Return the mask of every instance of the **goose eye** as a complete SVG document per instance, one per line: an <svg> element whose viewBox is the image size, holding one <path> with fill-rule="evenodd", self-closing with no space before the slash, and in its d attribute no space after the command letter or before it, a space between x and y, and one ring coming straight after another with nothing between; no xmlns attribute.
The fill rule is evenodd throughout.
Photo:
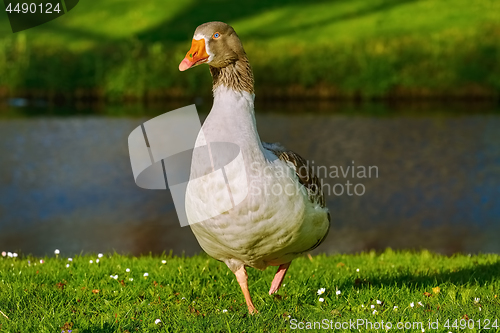
<svg viewBox="0 0 500 333"><path fill-rule="evenodd" d="M216 39L220 37L220 33L216 32L215 34L214 32L213 39Z"/></svg>

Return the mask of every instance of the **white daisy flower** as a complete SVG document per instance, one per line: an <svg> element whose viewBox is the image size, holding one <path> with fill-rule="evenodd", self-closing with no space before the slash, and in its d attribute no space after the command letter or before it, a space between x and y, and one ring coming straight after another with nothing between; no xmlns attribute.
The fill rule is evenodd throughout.
<svg viewBox="0 0 500 333"><path fill-rule="evenodd" d="M68 261L73 261L73 259L72 258L68 258Z"/></svg>
<svg viewBox="0 0 500 333"><path fill-rule="evenodd" d="M372 314L375 315L377 312L377 310L374 310Z"/></svg>
<svg viewBox="0 0 500 333"><path fill-rule="evenodd" d="M161 320L160 319L156 319L154 323L157 324L161 323Z"/></svg>
<svg viewBox="0 0 500 333"><path fill-rule="evenodd" d="M129 278L129 281L133 281L133 278Z"/></svg>
<svg viewBox="0 0 500 333"><path fill-rule="evenodd" d="M13 257L15 258L19 256L18 255L17 253L13 253Z"/></svg>
<svg viewBox="0 0 500 333"><path fill-rule="evenodd" d="M92 264L93 262L93 260L89 260L89 263Z"/></svg>
<svg viewBox="0 0 500 333"><path fill-rule="evenodd" d="M3 251L2 254L2 255L4 258L7 254L7 252Z"/></svg>
<svg viewBox="0 0 500 333"><path fill-rule="evenodd" d="M318 288L317 295L321 295L324 294L326 289L324 288L320 288L319 290Z"/></svg>
<svg viewBox="0 0 500 333"><path fill-rule="evenodd" d="M336 292L336 295L340 295L341 293L340 289L339 291L338 289Z"/></svg>
<svg viewBox="0 0 500 333"><path fill-rule="evenodd" d="M414 303L412 301L410 304L411 307L414 307Z"/></svg>
<svg viewBox="0 0 500 333"><path fill-rule="evenodd" d="M67 263L66 268L69 268L71 266L68 264Z"/></svg>
<svg viewBox="0 0 500 333"><path fill-rule="evenodd" d="M100 252L98 255L98 258L102 258L103 256L102 252L101 254Z"/></svg>
<svg viewBox="0 0 500 333"><path fill-rule="evenodd" d="M147 277L150 275L147 273L148 272L144 273L144 275L142 276Z"/></svg>
<svg viewBox="0 0 500 333"><path fill-rule="evenodd" d="M375 305L371 305L372 310L374 307L375 309Z"/></svg>
<svg viewBox="0 0 500 333"><path fill-rule="evenodd" d="M376 300L377 305L378 304L382 304L383 303L379 300Z"/></svg>
<svg viewBox="0 0 500 333"><path fill-rule="evenodd" d="M227 309L223 309L222 311L223 313L227 313L229 311Z"/></svg>
<svg viewBox="0 0 500 333"><path fill-rule="evenodd" d="M57 255L61 254L60 253L60 250L59 249L55 249L54 253Z"/></svg>
<svg viewBox="0 0 500 333"><path fill-rule="evenodd" d="M319 298L319 302L324 302L324 298Z"/></svg>
<svg viewBox="0 0 500 333"><path fill-rule="evenodd" d="M127 273L130 272L130 268L127 268L126 271Z"/></svg>
<svg viewBox="0 0 500 333"><path fill-rule="evenodd" d="M165 260L160 261L163 263L161 264L166 264L168 262Z"/></svg>
<svg viewBox="0 0 500 333"><path fill-rule="evenodd" d="M358 269L360 268L356 269L357 272L361 271Z"/></svg>
<svg viewBox="0 0 500 333"><path fill-rule="evenodd" d="M13 257L13 254L11 252L7 252L7 256L9 257Z"/></svg>

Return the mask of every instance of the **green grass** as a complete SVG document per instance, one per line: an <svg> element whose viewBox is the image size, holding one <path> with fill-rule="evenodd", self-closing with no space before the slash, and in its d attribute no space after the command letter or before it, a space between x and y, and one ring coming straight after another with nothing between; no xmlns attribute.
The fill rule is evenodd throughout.
<svg viewBox="0 0 500 333"><path fill-rule="evenodd" d="M189 48L194 29L201 23L214 20L226 21L235 27L243 42L255 72L257 94L262 97L311 97L371 98L376 97L437 97L441 96L472 97L498 96L500 91L500 2L493 0L419 0L347 0L306 2L294 0L232 2L228 0L192 1L147 1L103 0L99 1L82 1L71 11L62 17L41 26L13 35L5 14L0 20L0 96L26 95L53 99L60 95L70 99L90 97L118 101L129 99L156 99L168 97L187 97L210 94L210 76L205 65L182 74L178 72L178 64Z"/></svg>
<svg viewBox="0 0 500 333"><path fill-rule="evenodd" d="M63 326L79 333L86 332L276 332L291 331L291 325L299 322L312 323L326 319L334 323L362 319L372 322L422 322L427 332L457 332L462 330L451 327L456 319L459 329L461 319L468 318L474 321L475 328L467 332L480 332L478 325L491 321L489 332L500 332L492 325L496 319L500 326L500 255L457 255L446 257L424 251L416 253L386 251L378 254L374 252L352 255L319 256L298 258L293 262L282 287L275 297L267 294L275 269L271 268L263 272L248 268L250 289L259 314L249 316L239 287L234 276L224 264L202 255L186 258L167 256L153 256L133 257L118 255L106 255L96 264L97 255L77 256L70 262L65 258L44 258L45 263L34 257L0 259L0 309L9 319L0 314L0 332L60 332ZM428 322L439 321L439 330L431 330L427 328ZM322 296L316 295L319 288L327 289ZM361 327L360 331L383 331ZM405 332L420 332L420 329L409 329ZM443 327L448 319L450 328ZM154 324L156 319L161 319L161 324ZM119 275L116 280L109 275Z"/></svg>

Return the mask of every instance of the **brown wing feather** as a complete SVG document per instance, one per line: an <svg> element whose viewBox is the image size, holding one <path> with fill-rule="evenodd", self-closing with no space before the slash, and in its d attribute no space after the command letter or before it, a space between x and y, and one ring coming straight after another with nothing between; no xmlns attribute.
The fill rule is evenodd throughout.
<svg viewBox="0 0 500 333"><path fill-rule="evenodd" d="M324 195L319 178L314 174L314 170L308 165L307 161L293 151L287 150L279 144L263 143L263 147L271 152L281 160L287 162L288 165L293 165L293 167L300 183L308 190L308 197L311 202L319 204L323 209L326 205ZM329 232L331 220L330 212L327 212L327 216L329 224L326 232L316 243L306 250L294 254L300 254L314 250L317 247L325 240Z"/></svg>
<svg viewBox="0 0 500 333"><path fill-rule="evenodd" d="M294 152L286 149L280 145L263 142L263 147L270 151L280 159L288 164L293 166L299 181L307 190L309 199L311 202L319 204L323 209L325 206L325 200L320 180L314 173L314 171L308 164L306 160Z"/></svg>

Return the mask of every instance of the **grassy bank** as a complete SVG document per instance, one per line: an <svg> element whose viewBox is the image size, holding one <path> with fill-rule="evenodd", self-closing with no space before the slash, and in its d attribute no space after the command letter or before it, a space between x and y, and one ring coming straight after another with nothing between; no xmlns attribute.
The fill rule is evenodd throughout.
<svg viewBox="0 0 500 333"><path fill-rule="evenodd" d="M0 95L76 99L92 98L118 101L130 99L155 100L167 98L187 98L210 94L210 76L205 65L182 74L178 70L178 64L189 48L193 31L200 23L213 20L223 20L233 25L241 37L255 71L257 94L262 98L332 98L363 99L393 97L417 98L426 97L498 97L500 90L500 3L494 0L410 1L381 0L371 1L364 0L325 2L321 1L304 3L293 0L282 0L274 2L253 1L237 4L229 1L179 2L150 1L140 5L134 1L105 0L98 2L82 2L65 16L44 25L16 34L11 33L5 16L0 21Z"/></svg>
<svg viewBox="0 0 500 333"><path fill-rule="evenodd" d="M500 255L488 255L444 257L427 252L413 253L387 250L383 253L306 257L294 261L277 296L267 294L275 269L269 269L263 272L249 269L250 287L259 315L248 316L244 300L234 276L225 265L203 255L187 258L166 256L156 257L132 257L117 255L87 255L71 258L11 258L0 258L0 312L0 332L53 332L71 329L73 333L96 332L277 332L288 331L300 322L317 322L325 319L340 322L363 320L371 322L421 323L426 331L441 332L458 332L466 325L476 325L469 332L484 331L489 322L489 332L499 332L500 320ZM439 330L428 329L428 321L439 322ZM361 326L361 332L382 331ZM406 331L417 332L422 331L414 326ZM318 295L319 288L325 288L324 294ZM357 328L343 331L359 332ZM162 323L154 324L158 318Z"/></svg>

